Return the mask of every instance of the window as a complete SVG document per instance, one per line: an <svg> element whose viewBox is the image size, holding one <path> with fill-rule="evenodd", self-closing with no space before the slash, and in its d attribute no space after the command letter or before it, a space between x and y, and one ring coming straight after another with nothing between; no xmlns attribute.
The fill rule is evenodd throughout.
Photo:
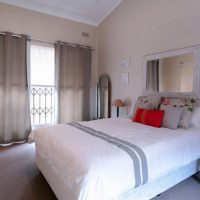
<svg viewBox="0 0 200 200"><path fill-rule="evenodd" d="M53 124L55 121L55 79L54 81L55 73L55 55L54 46L46 46L38 44L31 43L30 46L30 102L31 120L32 126L37 126L47 124Z"/></svg>

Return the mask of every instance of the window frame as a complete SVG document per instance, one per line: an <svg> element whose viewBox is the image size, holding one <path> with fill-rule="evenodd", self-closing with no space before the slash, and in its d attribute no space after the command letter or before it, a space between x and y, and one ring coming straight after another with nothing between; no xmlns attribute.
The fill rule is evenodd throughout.
<svg viewBox="0 0 200 200"><path fill-rule="evenodd" d="M54 43L44 42L33 40L31 40L27 42L27 78L29 94L29 101L30 109L31 121L31 125L34 129L35 128L42 126L51 125L56 124L57 120L57 100L56 77L55 59L55 48ZM54 110L53 114L53 120L50 122L52 123L38 123L34 124L32 123L31 100L32 102L31 96L32 98L31 90L32 86L40 86L39 84L37 85L32 85L31 82L31 45L35 45L45 47L49 47L54 49L54 85L41 85L41 87L53 87L54 89L53 102L52 106Z"/></svg>

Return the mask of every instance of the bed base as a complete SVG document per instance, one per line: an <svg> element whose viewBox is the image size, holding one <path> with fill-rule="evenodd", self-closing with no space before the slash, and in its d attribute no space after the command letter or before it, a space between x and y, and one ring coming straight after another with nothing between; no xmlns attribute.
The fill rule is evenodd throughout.
<svg viewBox="0 0 200 200"><path fill-rule="evenodd" d="M64 180L61 174L58 174L58 173L53 165L43 158L43 156L36 151L36 163L41 172L49 184L54 193L59 200L77 200L72 190L66 185Z"/></svg>
<svg viewBox="0 0 200 200"><path fill-rule="evenodd" d="M120 197L116 200L139 200L137 199L144 200L148 200L154 197L159 195L167 190L172 187L186 179L197 173L200 169L200 164L199 160L197 160L193 162L170 173L167 175L159 178L154 181L150 182L147 183L139 187L129 191L125 193Z"/></svg>
<svg viewBox="0 0 200 200"><path fill-rule="evenodd" d="M124 193L119 196L116 200L148 200L158 195L177 184L178 183L184 180L198 172L200 169L200 161L196 160L188 165L181 168L165 176L160 178L155 181L147 183L137 188L135 188ZM78 200L74 193L73 192L65 183L64 179L61 174L58 174L55 169L53 165L44 159L43 158L41 154L39 154L36 150L36 162L38 167L44 176L59 200Z"/></svg>

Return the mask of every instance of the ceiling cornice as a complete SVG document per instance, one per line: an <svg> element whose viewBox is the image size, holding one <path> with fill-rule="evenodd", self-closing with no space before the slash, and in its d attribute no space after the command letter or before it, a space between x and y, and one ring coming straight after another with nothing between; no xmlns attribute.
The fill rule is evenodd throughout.
<svg viewBox="0 0 200 200"><path fill-rule="evenodd" d="M109 16L116 8L122 1L123 0L83 0L85 1L79 0L72 0L74 1L68 0L42 0L44 1L38 0L0 0L0 2L16 6L46 14L64 18L67 19L82 23L88 24L93 26L97 26Z"/></svg>

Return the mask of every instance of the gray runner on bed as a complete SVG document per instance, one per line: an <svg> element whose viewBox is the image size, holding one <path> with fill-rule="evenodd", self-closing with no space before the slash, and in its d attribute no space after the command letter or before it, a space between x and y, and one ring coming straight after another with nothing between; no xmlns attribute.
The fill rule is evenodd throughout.
<svg viewBox="0 0 200 200"><path fill-rule="evenodd" d="M145 154L142 149L134 144L131 143L116 137L113 137L108 134L101 131L96 130L92 128L79 123L68 123L68 125L72 126L84 132L100 139L104 140L104 141L116 146L121 149L125 151L131 158L133 162L135 178L135 187L137 187L147 182L148 180L148 173L147 160Z"/></svg>

